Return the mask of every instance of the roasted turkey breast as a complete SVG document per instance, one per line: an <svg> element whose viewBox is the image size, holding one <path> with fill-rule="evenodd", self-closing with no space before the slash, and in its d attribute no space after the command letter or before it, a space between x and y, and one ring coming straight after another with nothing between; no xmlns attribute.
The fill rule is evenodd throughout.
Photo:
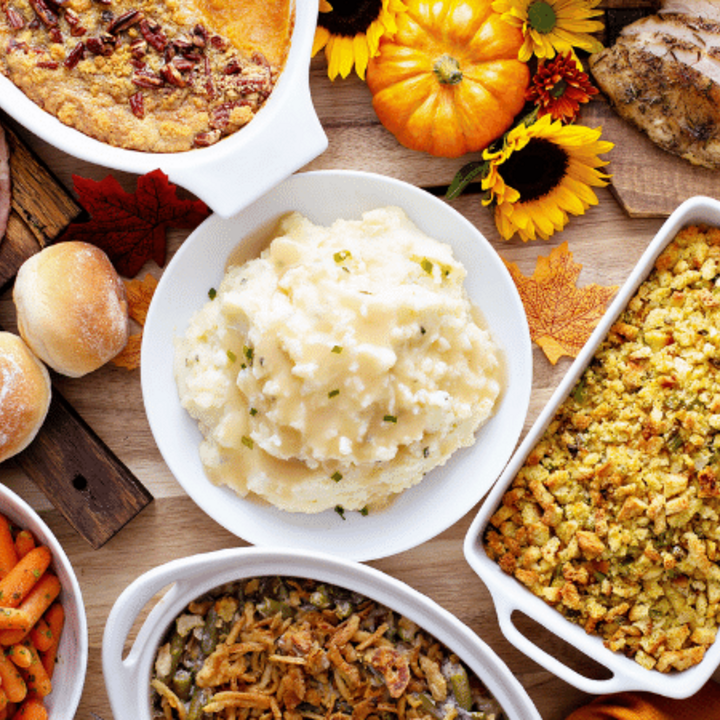
<svg viewBox="0 0 720 720"><path fill-rule="evenodd" d="M598 85L618 113L646 133L650 139L665 150L680 156L695 164L714 169L720 168L720 0L669 0L658 14L648 16L625 27L614 45L590 57L590 69Z"/></svg>

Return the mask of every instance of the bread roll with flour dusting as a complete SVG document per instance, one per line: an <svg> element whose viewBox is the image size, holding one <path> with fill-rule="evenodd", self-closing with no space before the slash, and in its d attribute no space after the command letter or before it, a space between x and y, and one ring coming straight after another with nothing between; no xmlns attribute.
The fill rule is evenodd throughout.
<svg viewBox="0 0 720 720"><path fill-rule="evenodd" d="M129 328L127 299L124 285L106 254L97 247L83 242L69 241L47 247L27 260L17 273L13 293L19 332L30 348L51 368L61 374L71 377L80 377L97 369L118 354L127 343Z"/></svg>
<svg viewBox="0 0 720 720"><path fill-rule="evenodd" d="M26 448L35 437L46 417L51 399L51 385L48 371L18 335L8 332L0 332L0 463Z"/></svg>

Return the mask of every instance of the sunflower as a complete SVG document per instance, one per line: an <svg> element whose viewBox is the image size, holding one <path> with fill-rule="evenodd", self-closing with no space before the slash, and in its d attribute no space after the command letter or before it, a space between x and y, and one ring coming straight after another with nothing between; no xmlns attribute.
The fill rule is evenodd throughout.
<svg viewBox="0 0 720 720"><path fill-rule="evenodd" d="M507 240L517 231L522 241L533 240L538 236L546 240L556 231L562 230L568 221L568 213L581 216L589 206L599 202L591 186L606 186L609 176L597 169L608 164L597 156L612 149L613 143L600 140L601 130L574 125L565 125L546 114L530 126L522 123L511 130L506 136L502 147L499 151L484 150L483 157L488 163L488 171L482 181L482 189L489 193L483 204L495 203L495 223L502 237Z"/></svg>
<svg viewBox="0 0 720 720"><path fill-rule="evenodd" d="M312 52L312 57L324 48L328 64L328 76L333 81L338 74L343 78L347 77L354 67L359 77L364 79L369 58L377 54L381 36L394 34L396 30L396 15L406 9L401 0L336 0L331 4L326 0L320 0L320 9Z"/></svg>
<svg viewBox="0 0 720 720"><path fill-rule="evenodd" d="M519 54L519 60L527 62L533 54L540 58L553 58L557 52L566 52L574 47L593 53L602 49L602 44L589 34L602 30L604 26L602 22L590 18L600 15L604 12L596 7L601 0L495 0L492 6L495 11L501 13L504 20L523 31L524 42Z"/></svg>
<svg viewBox="0 0 720 720"><path fill-rule="evenodd" d="M588 102L592 96L598 93L572 52L557 55L553 60L541 60L526 93L526 99L538 107L540 116L550 114L554 119L569 122L573 121L578 113L580 104Z"/></svg>

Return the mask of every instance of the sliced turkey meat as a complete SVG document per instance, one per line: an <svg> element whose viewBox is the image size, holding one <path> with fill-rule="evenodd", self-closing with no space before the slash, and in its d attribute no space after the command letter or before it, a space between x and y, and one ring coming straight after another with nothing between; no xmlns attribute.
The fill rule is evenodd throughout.
<svg viewBox="0 0 720 720"><path fill-rule="evenodd" d="M618 113L646 133L650 139L665 150L680 156L695 164L715 169L720 168L720 18L720 2L706 1L699 3L709 8L708 16L700 17L682 12L674 12L696 3L671 0L659 14L646 17L625 27L614 45L592 56L589 65L596 82Z"/></svg>
<svg viewBox="0 0 720 720"><path fill-rule="evenodd" d="M3 128L0 125L0 241L5 236L11 203L11 186L9 156L9 149Z"/></svg>

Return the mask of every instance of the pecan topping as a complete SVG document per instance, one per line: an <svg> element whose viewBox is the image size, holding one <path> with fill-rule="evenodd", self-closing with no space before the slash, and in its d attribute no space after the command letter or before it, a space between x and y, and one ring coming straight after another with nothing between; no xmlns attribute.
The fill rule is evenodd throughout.
<svg viewBox="0 0 720 720"><path fill-rule="evenodd" d="M194 140L194 144L198 147L207 147L216 143L221 137L221 130L212 130L207 132L197 134Z"/></svg>
<svg viewBox="0 0 720 720"><path fill-rule="evenodd" d="M48 69L57 69L59 66L58 62L51 60L41 60L36 63L37 67Z"/></svg>
<svg viewBox="0 0 720 720"><path fill-rule="evenodd" d="M144 16L139 10L131 10L124 13L115 19L108 25L107 32L116 35L123 31L128 29L142 20Z"/></svg>
<svg viewBox="0 0 720 720"><path fill-rule="evenodd" d="M196 24L192 31L192 42L196 47L200 49L204 49L207 45L208 41L208 32L206 28L200 24Z"/></svg>
<svg viewBox="0 0 720 720"><path fill-rule="evenodd" d="M145 115L144 102L144 98L143 93L139 91L129 97L129 102L131 110L136 117L143 119Z"/></svg>
<svg viewBox="0 0 720 720"><path fill-rule="evenodd" d="M56 13L51 10L45 0L29 0L29 3L43 24L47 27L55 27L58 23L58 17Z"/></svg>
<svg viewBox="0 0 720 720"><path fill-rule="evenodd" d="M167 38L159 24L150 22L146 19L142 19L139 24L139 28L142 35L149 45L159 52L164 52L167 45Z"/></svg>
<svg viewBox="0 0 720 720"><path fill-rule="evenodd" d="M79 41L65 59L64 64L68 69L72 69L85 57L85 42Z"/></svg>
<svg viewBox="0 0 720 720"><path fill-rule="evenodd" d="M26 23L25 17L19 12L12 8L8 7L6 11L6 15L9 27L12 29L20 29L24 27Z"/></svg>
<svg viewBox="0 0 720 720"><path fill-rule="evenodd" d="M187 86L187 81L182 75L180 71L174 63L167 63L160 69L160 73L163 79L170 84L181 88Z"/></svg>
<svg viewBox="0 0 720 720"><path fill-rule="evenodd" d="M89 38L85 41L88 51L96 55L110 56L114 51L117 43L117 39L115 36L105 33L98 37L93 37Z"/></svg>
<svg viewBox="0 0 720 720"><path fill-rule="evenodd" d="M135 73L132 78L133 83L139 87L148 88L154 88L162 86L164 83L163 78L149 70L143 70Z"/></svg>

